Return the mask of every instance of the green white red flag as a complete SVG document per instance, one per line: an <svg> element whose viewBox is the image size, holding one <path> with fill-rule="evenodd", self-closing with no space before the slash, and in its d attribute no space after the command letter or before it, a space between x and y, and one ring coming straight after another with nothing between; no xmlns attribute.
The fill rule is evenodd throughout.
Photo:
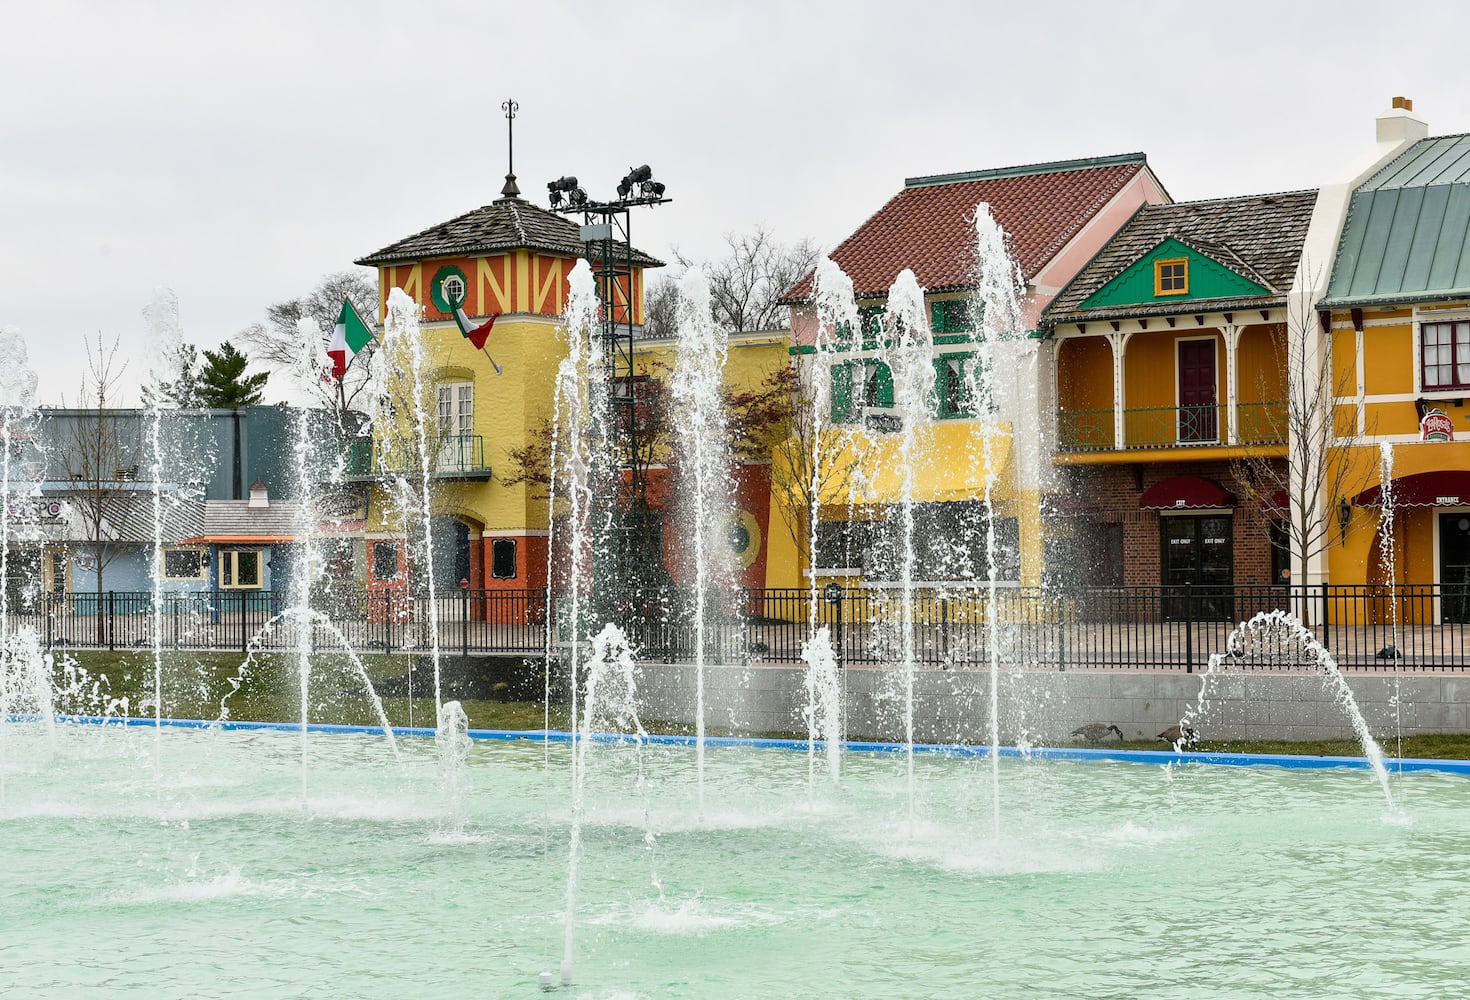
<svg viewBox="0 0 1470 1000"><path fill-rule="evenodd" d="M332 362L331 377L340 382L344 377L350 359L364 348L373 338L372 332L362 320L349 299L345 298L327 352Z"/></svg>
<svg viewBox="0 0 1470 1000"><path fill-rule="evenodd" d="M462 303L455 303L453 310L453 315L464 337L470 340L474 347L479 350L483 350L488 336L498 315L491 315L482 322L477 322L468 317L462 307Z"/></svg>

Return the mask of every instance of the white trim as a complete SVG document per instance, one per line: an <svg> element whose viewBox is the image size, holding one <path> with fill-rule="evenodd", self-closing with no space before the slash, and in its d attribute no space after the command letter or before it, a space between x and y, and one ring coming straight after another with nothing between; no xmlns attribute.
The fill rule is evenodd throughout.
<svg viewBox="0 0 1470 1000"><path fill-rule="evenodd" d="M1152 510L1161 516L1212 516L1229 515L1233 517L1233 512L1238 508L1232 507L1198 508L1182 507L1172 507L1170 508L1140 508L1147 510Z"/></svg>
<svg viewBox="0 0 1470 1000"><path fill-rule="evenodd" d="M1355 434L1361 437L1366 433L1366 371L1364 333L1362 330L1355 330L1355 369L1356 391L1355 414ZM1330 388L1334 385L1330 380L1332 373L1330 365L1333 354L1330 343L1329 348L1325 353L1322 363L1328 367L1329 380L1327 384Z"/></svg>
<svg viewBox="0 0 1470 1000"><path fill-rule="evenodd" d="M1402 326L1410 322L1412 318L1400 317L1394 318L1370 320L1365 319L1362 325L1364 329ZM1331 330L1350 330L1357 329L1350 320L1332 322Z"/></svg>

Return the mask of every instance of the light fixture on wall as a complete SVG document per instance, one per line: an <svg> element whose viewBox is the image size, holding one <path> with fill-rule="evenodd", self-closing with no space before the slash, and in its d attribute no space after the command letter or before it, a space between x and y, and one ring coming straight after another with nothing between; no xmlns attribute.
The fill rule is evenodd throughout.
<svg viewBox="0 0 1470 1000"><path fill-rule="evenodd" d="M1344 542L1352 517L1352 508L1349 502L1346 498L1340 498L1338 509L1338 516L1340 532Z"/></svg>

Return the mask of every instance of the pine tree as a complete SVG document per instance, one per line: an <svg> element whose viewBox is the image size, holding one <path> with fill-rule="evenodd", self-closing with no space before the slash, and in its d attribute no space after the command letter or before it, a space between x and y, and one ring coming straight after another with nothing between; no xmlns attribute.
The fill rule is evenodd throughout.
<svg viewBox="0 0 1470 1000"><path fill-rule="evenodd" d="M158 378L156 382L142 385L142 399L145 406L157 405L163 407L193 408L203 405L200 400L201 365L195 345L182 342L168 360L169 377Z"/></svg>
<svg viewBox="0 0 1470 1000"><path fill-rule="evenodd" d="M266 373L246 375L245 370L250 360L226 340L217 350L203 350L204 362L199 378L198 393L199 404L207 408L230 409L259 404L262 400L262 389L269 377Z"/></svg>

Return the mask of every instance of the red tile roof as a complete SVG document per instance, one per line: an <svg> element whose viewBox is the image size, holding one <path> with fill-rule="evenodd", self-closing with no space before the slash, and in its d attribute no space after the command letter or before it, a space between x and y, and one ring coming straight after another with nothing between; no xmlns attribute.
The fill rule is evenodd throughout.
<svg viewBox="0 0 1470 1000"><path fill-rule="evenodd" d="M852 280L858 297L884 296L902 268L913 268L921 285L932 292L971 288L971 249L974 243L973 216L977 203L985 202L1009 237L1012 254L1029 280L1119 191L1147 165L1143 153L1082 160L1063 161L976 172L906 179L905 187L834 250L830 257ZM805 301L811 292L811 273L786 292L785 302Z"/></svg>

